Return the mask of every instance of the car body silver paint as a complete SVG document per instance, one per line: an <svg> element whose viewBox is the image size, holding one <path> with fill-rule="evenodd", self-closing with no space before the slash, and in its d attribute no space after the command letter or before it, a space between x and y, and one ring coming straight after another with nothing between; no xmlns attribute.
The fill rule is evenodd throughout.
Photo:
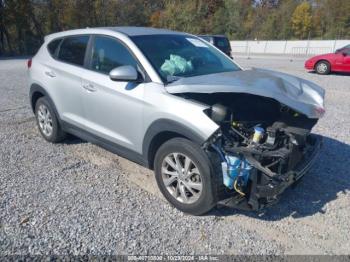
<svg viewBox="0 0 350 262"><path fill-rule="evenodd" d="M186 126L204 140L211 136L219 127L202 111L208 107L167 93L163 83L146 58L126 34L106 28L97 28L95 29L82 29L56 33L45 37L45 42L33 59L32 67L29 71L29 85L37 84L43 87L54 102L61 119L103 138L132 150L141 154L144 136L152 123L160 119L169 119ZM65 63L52 58L47 49L47 44L54 39L74 35L105 35L116 38L127 46L138 59L150 78L150 82L141 83L118 81L112 81L108 75L97 72L81 67ZM54 73L55 77L50 77L46 72Z"/></svg>
<svg viewBox="0 0 350 262"><path fill-rule="evenodd" d="M133 66L127 65L123 66L120 66L110 71L109 75L112 80L119 81L123 80L124 81L136 81L138 77L138 74L136 70Z"/></svg>
<svg viewBox="0 0 350 262"><path fill-rule="evenodd" d="M168 34L172 34L183 35L188 33L174 31L166 29L147 27L143 27L123 26L119 26L117 27L103 27L100 29L107 29L112 31L119 32L125 34L129 36L145 35L149 35Z"/></svg>
<svg viewBox="0 0 350 262"><path fill-rule="evenodd" d="M219 127L202 112L207 107L196 103L190 103L186 100L167 93L162 84L152 83L141 83L117 81L112 81L108 75L102 74L95 72L91 72L82 77L83 84L90 84L96 88L96 92L83 92L82 95L83 106L85 114L85 124L84 129L108 140L140 153L142 153L142 149L143 139L148 129L154 121L161 119L169 119L187 126L205 140Z"/></svg>
<svg viewBox="0 0 350 262"><path fill-rule="evenodd" d="M191 77L183 78L175 82L170 84L165 87L168 92L173 94L186 93L244 93L262 96L272 98L300 113L304 114L310 118L319 118L315 108L324 108L324 99L325 91L319 86L309 81L287 74L269 70L261 69L253 69L251 70L246 70Z"/></svg>
<svg viewBox="0 0 350 262"><path fill-rule="evenodd" d="M249 81L249 70L246 77L237 78L225 76L219 78L215 75L184 79L165 87L161 79L144 55L127 35L167 33L181 34L182 33L156 29L121 27L115 28L92 28L67 31L53 34L45 37L45 42L33 59L31 68L29 72L29 85L36 84L44 88L55 104L58 113L61 119L108 140L142 154L142 145L144 137L151 124L160 119L169 119L186 126L199 136L205 140L211 136L219 127L203 112L208 106L176 96L169 93L194 92L206 92L211 93L216 91L237 92L238 86L234 87L233 83L240 83L242 92L248 90L252 84L254 93L267 97L271 91L267 84L282 81L280 77L264 77L258 81L255 77ZM151 80L143 83L112 81L108 75L92 71L85 68L65 63L52 58L47 49L47 44L54 39L74 35L104 35L116 38L128 47L137 58ZM275 89L273 94L280 99L289 93L280 91L280 96ZM295 97L295 105L303 105ZM320 99L319 104L323 104L323 99ZM303 83L311 85L308 81ZM262 84L259 89L258 84Z"/></svg>

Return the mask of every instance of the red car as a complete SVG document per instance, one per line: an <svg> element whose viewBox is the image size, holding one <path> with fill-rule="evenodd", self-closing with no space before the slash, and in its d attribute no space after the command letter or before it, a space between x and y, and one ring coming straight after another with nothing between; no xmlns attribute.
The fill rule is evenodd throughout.
<svg viewBox="0 0 350 262"><path fill-rule="evenodd" d="M327 54L315 56L309 59L305 62L305 68L309 70L315 70L318 74L325 75L330 73L331 72L349 72L350 74L350 45L348 45L344 47L340 49L339 49L334 53Z"/></svg>

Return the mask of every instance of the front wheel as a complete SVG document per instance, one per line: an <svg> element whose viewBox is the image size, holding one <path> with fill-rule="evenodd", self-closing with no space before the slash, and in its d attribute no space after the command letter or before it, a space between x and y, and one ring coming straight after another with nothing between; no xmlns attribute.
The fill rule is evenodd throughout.
<svg viewBox="0 0 350 262"><path fill-rule="evenodd" d="M156 180L160 190L166 199L175 207L183 212L195 215L201 215L212 209L216 204L214 179L212 179L211 165L208 157L205 153L199 146L184 138L174 138L163 144L156 153L154 165Z"/></svg>
<svg viewBox="0 0 350 262"><path fill-rule="evenodd" d="M321 75L325 75L330 73L331 69L329 62L325 61L321 61L317 63L315 67L316 72Z"/></svg>

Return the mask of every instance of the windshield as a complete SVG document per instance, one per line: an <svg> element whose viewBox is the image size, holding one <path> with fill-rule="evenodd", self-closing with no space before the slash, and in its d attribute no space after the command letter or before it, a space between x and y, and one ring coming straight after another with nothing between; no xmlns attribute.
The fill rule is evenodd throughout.
<svg viewBox="0 0 350 262"><path fill-rule="evenodd" d="M185 35L146 35L144 36L135 36L131 37L134 42L144 54L163 80L164 82L168 83L179 79L183 77L188 77L241 70L232 60L208 44L204 41L194 37Z"/></svg>

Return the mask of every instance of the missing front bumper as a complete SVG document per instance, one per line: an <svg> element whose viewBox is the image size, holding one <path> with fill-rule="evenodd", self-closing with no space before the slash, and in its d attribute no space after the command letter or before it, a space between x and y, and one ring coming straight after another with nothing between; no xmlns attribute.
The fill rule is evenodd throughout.
<svg viewBox="0 0 350 262"><path fill-rule="evenodd" d="M252 175L251 179L252 181L249 195L245 196L234 195L232 197L219 202L220 205L246 210L260 210L268 206L275 204L279 200L279 196L289 187L298 181L307 173L314 163L322 146L322 136L312 134L311 137L312 142L309 146L303 157L303 160L290 171L277 177L266 183L261 184L261 179L257 176L259 175L257 171Z"/></svg>

